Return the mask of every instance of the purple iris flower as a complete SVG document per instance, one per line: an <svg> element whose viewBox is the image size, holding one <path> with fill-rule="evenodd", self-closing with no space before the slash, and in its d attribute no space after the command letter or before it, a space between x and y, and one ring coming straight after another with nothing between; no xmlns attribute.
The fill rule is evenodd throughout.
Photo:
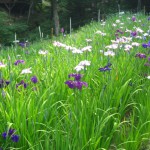
<svg viewBox="0 0 150 150"><path fill-rule="evenodd" d="M61 28L61 33L64 33L65 29L64 31L64 28Z"/></svg>
<svg viewBox="0 0 150 150"><path fill-rule="evenodd" d="M74 77L75 80L78 81L84 76L80 74L69 74L68 76L69 78Z"/></svg>
<svg viewBox="0 0 150 150"><path fill-rule="evenodd" d="M85 82L79 81L75 81L69 80L64 83L67 84L69 88L74 89L76 88L80 90L82 89L82 86L86 86L87 88L88 84Z"/></svg>
<svg viewBox="0 0 150 150"><path fill-rule="evenodd" d="M18 43L20 47L21 46L23 48L27 47L28 45L29 47L29 42L27 41L25 42L20 42Z"/></svg>
<svg viewBox="0 0 150 150"><path fill-rule="evenodd" d="M10 81L6 80L5 81L6 85L9 85L10 83Z"/></svg>
<svg viewBox="0 0 150 150"><path fill-rule="evenodd" d="M133 37L137 36L137 32L136 31L132 31L131 34L132 38Z"/></svg>
<svg viewBox="0 0 150 150"><path fill-rule="evenodd" d="M148 18L148 21L150 21L150 15Z"/></svg>
<svg viewBox="0 0 150 150"><path fill-rule="evenodd" d="M142 53L138 53L134 56L137 57L142 58L140 59L146 58L146 55Z"/></svg>
<svg viewBox="0 0 150 150"><path fill-rule="evenodd" d="M22 48L26 47L26 42L19 42L19 46L23 47Z"/></svg>
<svg viewBox="0 0 150 150"><path fill-rule="evenodd" d="M11 139L13 142L18 142L19 140L19 136L17 135L13 135L12 134Z"/></svg>
<svg viewBox="0 0 150 150"><path fill-rule="evenodd" d="M147 48L148 46L148 44L144 43L142 45L143 48Z"/></svg>
<svg viewBox="0 0 150 150"><path fill-rule="evenodd" d="M8 135L6 134L8 133L4 132L3 131L2 136L5 140L6 139Z"/></svg>
<svg viewBox="0 0 150 150"><path fill-rule="evenodd" d="M37 83L38 81L37 77L36 76L32 76L34 77L31 77L31 81L34 83Z"/></svg>
<svg viewBox="0 0 150 150"><path fill-rule="evenodd" d="M0 88L2 88L4 84L4 80L2 79L0 79Z"/></svg>
<svg viewBox="0 0 150 150"><path fill-rule="evenodd" d="M133 23L134 22L136 21L136 17L134 15L132 18Z"/></svg>
<svg viewBox="0 0 150 150"><path fill-rule="evenodd" d="M148 57L148 61L150 61L150 57Z"/></svg>
<svg viewBox="0 0 150 150"><path fill-rule="evenodd" d="M16 84L16 88L17 88L22 85L24 88L27 88L27 83L23 82L25 81L23 79L20 83Z"/></svg>
<svg viewBox="0 0 150 150"><path fill-rule="evenodd" d="M81 90L83 86L87 86L86 87L89 85L85 82L79 80L81 79L83 75L79 74L72 73L74 74L69 74L68 76L69 78L73 77L75 79L73 80L69 80L64 83L67 84L69 88L73 89L77 88L77 89Z"/></svg>
<svg viewBox="0 0 150 150"><path fill-rule="evenodd" d="M125 33L119 29L118 29L115 31L121 34Z"/></svg>
<svg viewBox="0 0 150 150"><path fill-rule="evenodd" d="M113 64L109 63L106 63L108 64L104 67L109 67Z"/></svg>
<svg viewBox="0 0 150 150"><path fill-rule="evenodd" d="M0 88L7 87L5 86L9 85L10 81L2 79L0 79Z"/></svg>
<svg viewBox="0 0 150 150"><path fill-rule="evenodd" d="M16 65L17 65L21 63L22 64L26 63L25 62L24 60L18 60L13 64Z"/></svg>
<svg viewBox="0 0 150 150"><path fill-rule="evenodd" d="M118 37L120 35L116 33L115 36Z"/></svg>
<svg viewBox="0 0 150 150"><path fill-rule="evenodd" d="M85 82L79 81L75 81L76 88L77 87L80 91L82 88L82 86L86 86L87 88L88 84Z"/></svg>
<svg viewBox="0 0 150 150"><path fill-rule="evenodd" d="M3 132L2 135L2 136L5 140L8 136L12 136L14 134L15 130L10 128L8 132L7 134L7 132Z"/></svg>
<svg viewBox="0 0 150 150"><path fill-rule="evenodd" d="M64 83L67 84L69 88L73 89L77 87L75 86L74 81L70 80L69 80Z"/></svg>
<svg viewBox="0 0 150 150"><path fill-rule="evenodd" d="M109 71L112 69L108 67L103 67L105 68L100 68L98 69L102 72Z"/></svg>
<svg viewBox="0 0 150 150"><path fill-rule="evenodd" d="M143 43L142 46L143 48L147 48L150 47L150 41L147 43Z"/></svg>
<svg viewBox="0 0 150 150"><path fill-rule="evenodd" d="M102 68L97 69L100 70L101 72L110 71L111 69L112 68L108 68L113 64L109 63L104 67Z"/></svg>
<svg viewBox="0 0 150 150"><path fill-rule="evenodd" d="M2 136L5 140L8 136L12 138L10 139L14 142L18 142L19 140L19 136L14 134L15 133L15 129L11 129L11 127L8 132L7 134L7 132L3 132L2 135Z"/></svg>
<svg viewBox="0 0 150 150"><path fill-rule="evenodd" d="M11 129L11 127L8 132L9 137L10 136L14 134L15 133L15 129Z"/></svg>

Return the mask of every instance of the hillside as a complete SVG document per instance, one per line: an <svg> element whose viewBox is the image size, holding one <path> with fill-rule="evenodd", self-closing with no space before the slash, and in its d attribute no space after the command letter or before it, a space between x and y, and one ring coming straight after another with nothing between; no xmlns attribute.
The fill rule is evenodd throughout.
<svg viewBox="0 0 150 150"><path fill-rule="evenodd" d="M0 147L3 149L15 149L28 150L26 149L63 150L99 150L149 150L150 128L150 91L150 40L150 33L149 29L150 23L150 17L139 14L124 14L109 16L107 20L99 22L92 22L69 35L54 37L50 40L45 40L41 39L37 42L33 43L19 43L12 47L1 49L0 54L0 114L0 125L1 140Z"/></svg>

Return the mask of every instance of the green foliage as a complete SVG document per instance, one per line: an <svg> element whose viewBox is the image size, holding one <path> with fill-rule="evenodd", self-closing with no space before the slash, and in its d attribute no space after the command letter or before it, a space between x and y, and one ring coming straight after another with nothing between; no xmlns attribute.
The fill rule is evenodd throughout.
<svg viewBox="0 0 150 150"><path fill-rule="evenodd" d="M10 44L14 41L14 37L15 33L19 36L21 37L24 32L27 31L28 27L28 25L23 21L15 21L11 18L9 16L6 12L2 11L4 12L0 12L0 43L3 44Z"/></svg>
<svg viewBox="0 0 150 150"><path fill-rule="evenodd" d="M0 12L0 43L5 44L10 44L14 39L14 35L16 31L17 34L19 39L24 40L24 37L32 41L39 39L39 36L38 27L41 26L42 31L45 37L50 36L51 28L54 28L53 18L52 15L52 11L51 0L43 0L43 2L40 0L24 0L24 2L21 7L23 7L25 3L26 5L26 10L24 14L26 15L20 20L18 17L17 21L14 21L13 13L18 15L19 17L19 12L15 12L15 6L11 14L12 15L10 18L6 12ZM120 4L120 10L122 11L127 10L131 10L133 9L137 11L137 0L131 0L133 1L127 0L58 0L58 10L60 22L60 27L64 27L66 31L69 31L69 19L71 16L72 20L72 29L76 29L88 23L92 20L98 20L98 11L100 8L101 19L106 19L108 15L114 13L118 13L118 4ZM33 5L31 9L31 13L28 26L26 23L27 22L28 10L29 5L32 4L33 1ZM142 6L148 6L148 2L147 2L143 0L142 2ZM16 4L17 6L17 2L16 0Z"/></svg>
<svg viewBox="0 0 150 150"><path fill-rule="evenodd" d="M113 51L117 54L113 57L108 57L103 55L100 50L107 51L106 46L111 44L111 40L115 39L116 30L121 28L122 32L128 29L135 30L134 26L143 28L144 33L148 31L149 23L144 15L136 14L137 22L133 22L126 19L133 16L125 14L120 19L117 15L112 16L107 20L105 25L100 23L94 22L81 28L77 32L70 35L55 38L51 40L42 40L35 43L29 47L21 49L20 47L11 48L7 51L2 49L0 52L0 58L7 67L1 68L0 72L3 78L12 81L6 88L0 88L0 113L1 113L0 120L0 133L4 132L7 127L14 128L20 137L19 142L11 145L1 137L0 147L8 149L35 150L112 150L145 150L149 148L150 130L150 103L149 99L150 95L150 80L145 77L145 74L150 74L149 69L144 64L149 60L136 58L135 55L138 52L146 53L149 58L148 50L141 47L134 47L128 52L124 51L123 45ZM88 87L84 87L81 91L70 89L64 83L68 78L68 74L75 73L74 67L81 61L86 59L92 62L86 69L80 71L83 76L82 80L88 83ZM54 39L69 46L73 46L80 49L88 45L92 46L93 51L81 54L74 54L70 51L65 50L63 47L55 47L53 44ZM97 68L104 67L108 62L110 60L112 70L107 72L99 72ZM16 90L16 84L22 80L23 80L29 85L25 89L21 86ZM20 74L22 69L31 67L32 74ZM24 60L25 64L14 65L15 60L20 58ZM33 75L37 75L38 81L35 85L30 79ZM37 52L41 49L49 51L47 55L41 55ZM124 24L115 26L111 25L119 19ZM106 33L106 37L94 33L97 31L102 31ZM144 39L139 39L133 38L133 42L142 43ZM125 32L122 36L130 37L130 33ZM145 22L148 24L141 27L141 22ZM86 39L92 39L90 43L86 43ZM10 58L8 61L8 51Z"/></svg>

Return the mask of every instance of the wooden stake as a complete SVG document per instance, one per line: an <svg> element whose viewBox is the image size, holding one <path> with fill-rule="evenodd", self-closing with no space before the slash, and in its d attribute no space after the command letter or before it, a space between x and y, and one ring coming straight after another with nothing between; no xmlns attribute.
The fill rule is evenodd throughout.
<svg viewBox="0 0 150 150"><path fill-rule="evenodd" d="M120 15L120 4L118 4L118 9Z"/></svg>

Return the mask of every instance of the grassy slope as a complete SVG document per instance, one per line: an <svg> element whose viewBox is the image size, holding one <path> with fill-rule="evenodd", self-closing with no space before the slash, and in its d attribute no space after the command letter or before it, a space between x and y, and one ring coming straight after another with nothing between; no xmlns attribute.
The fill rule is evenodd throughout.
<svg viewBox="0 0 150 150"><path fill-rule="evenodd" d="M91 38L92 52L88 52L87 56L84 52L82 55L69 52L62 48L52 46L53 41L42 41L30 46L29 48L22 49L18 47L10 49L6 51L1 50L0 55L0 60L7 64L7 67L1 69L3 78L11 80L11 84L6 88L2 89L6 94L5 99L1 94L0 101L0 111L1 115L0 120L1 125L0 129L1 133L11 126L16 129L16 134L20 134L20 142L14 144L2 139L2 147L21 147L21 149L50 150L48 149L64 150L71 149L69 150L79 149L91 150L98 149L116 149L137 150L147 143L150 136L150 115L149 110L150 104L149 100L150 94L150 81L142 75L149 74L149 68L144 66L147 59L134 58L137 52L142 52L147 54L147 50L140 45L138 48L133 48L130 53L124 52L124 48L115 50L116 56L109 58L112 64L110 72L99 72L98 69L105 66L109 59L100 52L100 50L106 50L105 46L110 45L112 40L116 39L114 35L117 29L121 29L119 24L116 28L111 26L118 18L116 15L107 20L105 26L94 22L82 28L71 36L61 37L53 39L78 48L83 48L88 44L84 39ZM80 72L83 76L82 81L88 82L88 87L83 87L82 91L69 89L64 83L68 78L68 74L75 73L74 67L81 61L85 59L91 61L91 65L87 67L87 69ZM147 32L149 23L144 15L139 14L137 17L138 20L142 20L142 22L133 22L127 19L128 15L125 15L120 18L121 22L124 22L123 31L127 28L134 31L133 26L138 26ZM20 88L20 91L15 89L15 84L24 79L28 84L27 89ZM20 75L21 69L32 67L32 74ZM36 85L30 82L30 76L36 75L39 81ZM14 62L18 59L23 59L27 63L14 66ZM41 49L48 50L49 54L46 56L39 55L38 52ZM104 37L95 33L98 29L108 34ZM147 42L140 39L132 39L138 43ZM129 33L124 33L125 36L129 36ZM8 61L8 55L12 58ZM36 92L32 89L36 87ZM29 54L24 53L28 50ZM144 26L140 26L144 23Z"/></svg>

